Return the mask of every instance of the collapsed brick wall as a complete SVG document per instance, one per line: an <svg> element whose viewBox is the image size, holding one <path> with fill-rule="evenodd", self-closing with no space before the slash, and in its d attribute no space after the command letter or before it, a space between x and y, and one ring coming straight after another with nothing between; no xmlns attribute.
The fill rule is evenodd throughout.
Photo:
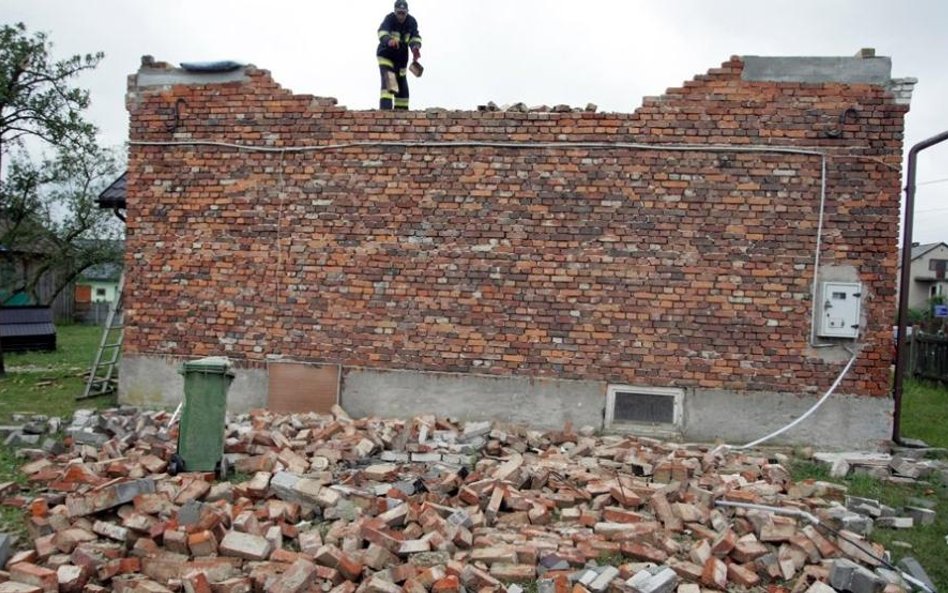
<svg viewBox="0 0 948 593"><path fill-rule="evenodd" d="M739 58L725 65L646 102L635 113L385 112L347 110L328 101L283 90L264 71L251 68L244 82L132 88L128 194L126 355L228 355L247 365L261 364L269 354L366 367L586 379L643 385L788 392L814 391L830 384L840 369L808 346L822 166L820 156L774 152L661 150L672 145L789 146L812 148L828 154L821 266L854 266L865 289L864 352L841 391L878 397L888 391L890 325L894 304L903 118L906 111L883 87L865 84L745 82ZM475 143L642 143L650 147L478 147ZM201 140L278 148L323 147L296 152L257 152L188 143ZM456 143L452 145L386 146L382 142ZM177 145L144 145L139 142L181 142Z"/></svg>

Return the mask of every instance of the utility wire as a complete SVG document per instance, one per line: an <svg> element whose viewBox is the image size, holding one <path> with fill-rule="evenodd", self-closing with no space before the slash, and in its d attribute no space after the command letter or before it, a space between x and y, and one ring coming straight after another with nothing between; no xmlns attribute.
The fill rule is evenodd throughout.
<svg viewBox="0 0 948 593"><path fill-rule="evenodd" d="M928 185L937 184L941 183L948 182L948 178L938 178L940 179L935 179L916 183L916 186Z"/></svg>

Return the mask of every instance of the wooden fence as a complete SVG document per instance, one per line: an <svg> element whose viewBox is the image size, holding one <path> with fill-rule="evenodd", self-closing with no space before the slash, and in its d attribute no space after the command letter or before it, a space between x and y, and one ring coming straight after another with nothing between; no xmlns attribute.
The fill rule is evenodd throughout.
<svg viewBox="0 0 948 593"><path fill-rule="evenodd" d="M73 320L77 323L88 325L104 325L111 307L111 302L76 302Z"/></svg>
<svg viewBox="0 0 948 593"><path fill-rule="evenodd" d="M924 334L909 336L908 347L909 353L908 368L910 376L932 380L942 381L948 383L948 337Z"/></svg>

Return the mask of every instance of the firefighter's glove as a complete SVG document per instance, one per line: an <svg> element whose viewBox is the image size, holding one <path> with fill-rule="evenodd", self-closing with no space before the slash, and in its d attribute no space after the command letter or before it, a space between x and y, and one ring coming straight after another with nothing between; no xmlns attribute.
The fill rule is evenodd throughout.
<svg viewBox="0 0 948 593"><path fill-rule="evenodd" d="M416 47L412 47L412 52L414 60L414 61L418 61L420 58L420 48Z"/></svg>
<svg viewBox="0 0 948 593"><path fill-rule="evenodd" d="M388 46L391 48L398 48L399 46L399 40L395 38L390 38L388 41Z"/></svg>

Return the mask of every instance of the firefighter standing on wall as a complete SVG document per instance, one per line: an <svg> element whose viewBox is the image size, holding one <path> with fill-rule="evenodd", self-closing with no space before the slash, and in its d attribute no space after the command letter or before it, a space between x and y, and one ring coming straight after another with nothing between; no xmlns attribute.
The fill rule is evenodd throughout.
<svg viewBox="0 0 948 593"><path fill-rule="evenodd" d="M377 55L381 78L380 110L407 110L409 106L409 92L407 76L409 48L416 63L419 59L422 40L419 34L416 19L408 14L408 6L406 0L397 0L394 5L394 11L386 16L379 28L379 43Z"/></svg>

